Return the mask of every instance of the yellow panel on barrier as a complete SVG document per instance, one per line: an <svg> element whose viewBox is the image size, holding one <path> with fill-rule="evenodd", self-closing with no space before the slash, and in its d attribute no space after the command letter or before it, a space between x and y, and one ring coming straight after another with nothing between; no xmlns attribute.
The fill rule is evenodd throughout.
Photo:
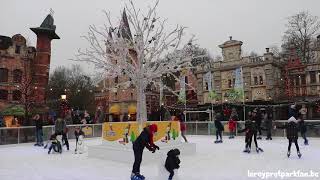
<svg viewBox="0 0 320 180"><path fill-rule="evenodd" d="M103 124L103 138L104 140L112 142L113 141L117 141L121 144L126 144L130 142L134 142L140 133L139 132L139 127L138 122L107 122ZM157 132L154 136L154 142L161 140L163 142L167 142L177 140L180 134L180 125L178 121L160 121L158 122L147 122L143 124L143 127L147 126L145 125L156 124L158 128Z"/></svg>

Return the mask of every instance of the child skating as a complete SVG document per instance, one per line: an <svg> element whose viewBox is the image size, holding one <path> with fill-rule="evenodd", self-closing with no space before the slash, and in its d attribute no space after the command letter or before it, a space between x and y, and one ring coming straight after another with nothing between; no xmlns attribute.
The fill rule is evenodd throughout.
<svg viewBox="0 0 320 180"><path fill-rule="evenodd" d="M236 116L233 116L233 117L229 119L228 126L230 134L229 139L233 139L235 136L236 124L237 124L236 120Z"/></svg>
<svg viewBox="0 0 320 180"><path fill-rule="evenodd" d="M298 157L301 158L302 154L300 152L299 146L297 141L298 139L298 121L293 117L295 116L292 116L288 119L288 123L286 125L282 126L276 126L276 128L282 129L286 129L286 131L288 142L288 148L287 157L290 157L291 151L291 147L292 143L294 143L296 147Z"/></svg>
<svg viewBox="0 0 320 180"><path fill-rule="evenodd" d="M178 149L174 149L170 150L167 154L167 157L165 162L165 166L166 170L170 173L168 180L172 180L174 175L174 169L179 169L180 167L179 165L181 161L180 161L179 157L180 153L180 150Z"/></svg>

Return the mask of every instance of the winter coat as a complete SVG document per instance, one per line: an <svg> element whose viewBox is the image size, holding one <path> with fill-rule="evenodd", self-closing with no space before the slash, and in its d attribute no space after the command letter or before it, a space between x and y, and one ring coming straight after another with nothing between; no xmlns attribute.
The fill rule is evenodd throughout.
<svg viewBox="0 0 320 180"><path fill-rule="evenodd" d="M286 125L277 127L277 128L282 129L286 129L286 131L287 139L292 140L297 140L298 138L298 125L296 121L289 121Z"/></svg>
<svg viewBox="0 0 320 180"><path fill-rule="evenodd" d="M290 107L289 110L289 114L288 112L289 118L291 117L293 117L297 118L298 116L298 111L294 108Z"/></svg>
<svg viewBox="0 0 320 180"><path fill-rule="evenodd" d="M180 167L179 165L181 161L180 160L178 156L179 154L180 156L180 153L179 149L174 149L170 150L167 154L167 157L165 163L165 168L170 172L174 170L174 169L178 169Z"/></svg>
<svg viewBox="0 0 320 180"><path fill-rule="evenodd" d="M144 151L142 150L146 147L148 150L153 151L158 147L153 143L153 139L152 132L149 127L145 127L141 133L138 137L133 143L133 148L139 151Z"/></svg>
<svg viewBox="0 0 320 180"><path fill-rule="evenodd" d="M263 118L264 124L267 130L268 128L269 130L272 129L272 119L267 116L269 115L265 114Z"/></svg>
<svg viewBox="0 0 320 180"><path fill-rule="evenodd" d="M237 124L235 120L231 119L230 119L228 123L229 131L231 131L231 132L235 131L236 127L236 123Z"/></svg>
<svg viewBox="0 0 320 180"><path fill-rule="evenodd" d="M66 122L63 120L56 120L55 125L55 132L58 134L65 133L67 128L66 126Z"/></svg>
<svg viewBox="0 0 320 180"><path fill-rule="evenodd" d="M219 114L216 118L215 122L214 120L215 126L215 127L217 130L218 131L224 131L224 127L221 122L222 119L223 121L223 117L220 115Z"/></svg>
<svg viewBox="0 0 320 180"><path fill-rule="evenodd" d="M307 129L306 125L305 124L304 120L300 120L298 123L298 125L299 129L302 134L306 133Z"/></svg>
<svg viewBox="0 0 320 180"><path fill-rule="evenodd" d="M257 130L256 123L250 120L246 120L248 121L245 121L245 128L241 130L238 131L239 133L246 132L246 136L251 136L256 133L257 133Z"/></svg>
<svg viewBox="0 0 320 180"><path fill-rule="evenodd" d="M41 119L37 119L39 120L35 120L36 131L37 130L38 130L42 129L43 125L43 123Z"/></svg>

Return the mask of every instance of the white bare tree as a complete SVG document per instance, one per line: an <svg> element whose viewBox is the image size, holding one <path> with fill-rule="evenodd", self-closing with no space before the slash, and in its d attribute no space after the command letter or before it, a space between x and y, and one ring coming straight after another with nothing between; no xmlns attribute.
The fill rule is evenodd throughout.
<svg viewBox="0 0 320 180"><path fill-rule="evenodd" d="M171 31L167 32L165 28L166 26L166 20L163 20L158 17L156 11L159 1L157 1L153 7L149 7L148 11L144 14L134 6L133 0L130 0L125 6L120 24L121 26L113 25L110 13L106 12L107 22L103 28L98 28L94 25L90 26L88 34L84 37L89 43L90 47L84 50L79 50L75 60L93 63L95 66L98 74L103 78L121 76L126 75L131 79L130 83L135 86L137 94L137 119L141 124L147 120L146 101L145 92L147 85L152 84L160 85L161 76L165 74L172 74L187 68L190 68L192 59L199 57L199 54L194 55L195 46L192 38L184 45L182 44L185 27L177 26Z"/></svg>

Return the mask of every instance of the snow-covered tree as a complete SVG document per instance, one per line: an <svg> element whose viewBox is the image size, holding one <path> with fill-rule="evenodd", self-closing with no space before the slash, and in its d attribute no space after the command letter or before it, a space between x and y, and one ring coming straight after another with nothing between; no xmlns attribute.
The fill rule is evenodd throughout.
<svg viewBox="0 0 320 180"><path fill-rule="evenodd" d="M89 27L89 31L85 38L88 42L90 46L84 50L79 50L75 60L89 62L94 64L99 75L103 78L109 77L125 76L129 77L131 81L122 84L131 84L135 86L137 94L137 119L141 124L147 120L146 101L145 91L148 84L159 85L162 74L172 74L183 69L190 68L192 59L196 58L199 54L194 55L194 50L197 46L193 44L193 37L188 41L183 41L185 27L177 26L171 31L166 31L166 21L158 17L156 11L159 1L156 2L154 6L150 7L145 14L135 7L133 0L130 0L125 6L119 26L112 23L112 19L109 12L105 12L107 21L103 28L99 28L93 25ZM188 42L185 44L182 42Z"/></svg>

